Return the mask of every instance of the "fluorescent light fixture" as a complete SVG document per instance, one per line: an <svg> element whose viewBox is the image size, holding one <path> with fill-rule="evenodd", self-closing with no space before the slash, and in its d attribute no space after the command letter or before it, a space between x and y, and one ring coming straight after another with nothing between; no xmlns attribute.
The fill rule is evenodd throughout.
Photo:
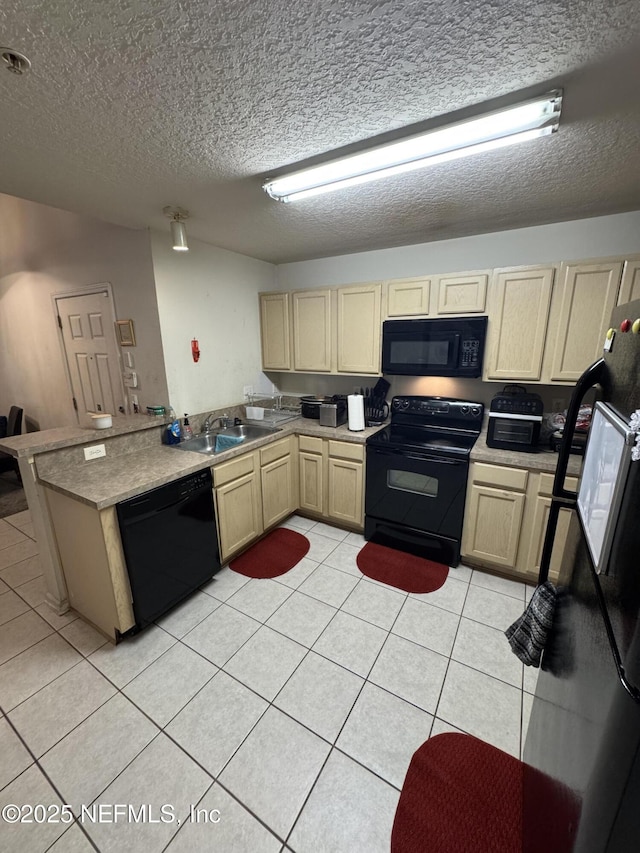
<svg viewBox="0 0 640 853"><path fill-rule="evenodd" d="M272 199L286 202L298 200L441 163L525 141L552 133L558 128L562 103L562 90L558 89L504 109L494 111L466 120L457 122L334 160L315 167L304 169L266 181L262 187Z"/></svg>

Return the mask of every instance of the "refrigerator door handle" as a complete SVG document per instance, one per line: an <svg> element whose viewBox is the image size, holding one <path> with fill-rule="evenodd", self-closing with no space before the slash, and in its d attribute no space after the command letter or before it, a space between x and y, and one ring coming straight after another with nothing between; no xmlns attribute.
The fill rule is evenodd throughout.
<svg viewBox="0 0 640 853"><path fill-rule="evenodd" d="M578 494L565 488L566 473L570 457L571 441L582 402L587 392L595 385L605 386L608 378L608 371L605 361L602 357L590 366L577 381L568 407L562 442L560 447L552 492L552 498L541 558L538 580L538 585L547 582L560 509L564 507L575 508Z"/></svg>
<svg viewBox="0 0 640 853"><path fill-rule="evenodd" d="M567 499L575 502L577 498L577 493L567 490L564 486L571 447L571 441L583 399L587 392L595 385L604 385L608 375L605 359L601 358L590 366L577 381L568 407L566 421L563 432L563 440L560 447L552 492L553 497Z"/></svg>

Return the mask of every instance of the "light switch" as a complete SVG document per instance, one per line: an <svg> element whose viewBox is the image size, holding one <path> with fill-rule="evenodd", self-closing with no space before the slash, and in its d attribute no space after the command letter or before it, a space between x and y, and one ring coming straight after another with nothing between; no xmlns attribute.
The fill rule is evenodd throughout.
<svg viewBox="0 0 640 853"><path fill-rule="evenodd" d="M133 354L129 351L125 351L124 356L124 363L126 367L130 368L134 368L134 363Z"/></svg>

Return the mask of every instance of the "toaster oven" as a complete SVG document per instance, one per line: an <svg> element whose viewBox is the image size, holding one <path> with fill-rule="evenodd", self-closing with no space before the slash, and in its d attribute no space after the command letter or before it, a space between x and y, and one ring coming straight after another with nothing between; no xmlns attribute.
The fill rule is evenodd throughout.
<svg viewBox="0 0 640 853"><path fill-rule="evenodd" d="M537 453L543 416L543 403L539 395L527 392L523 386L509 385L491 400L486 441L488 447Z"/></svg>

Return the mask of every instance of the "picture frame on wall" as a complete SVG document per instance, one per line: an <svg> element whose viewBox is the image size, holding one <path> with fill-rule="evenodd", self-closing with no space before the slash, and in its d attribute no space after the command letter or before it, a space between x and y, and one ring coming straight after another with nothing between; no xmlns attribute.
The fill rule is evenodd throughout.
<svg viewBox="0 0 640 853"><path fill-rule="evenodd" d="M116 333L118 342L121 347L136 346L134 326L132 318L125 320L119 320L115 322Z"/></svg>

